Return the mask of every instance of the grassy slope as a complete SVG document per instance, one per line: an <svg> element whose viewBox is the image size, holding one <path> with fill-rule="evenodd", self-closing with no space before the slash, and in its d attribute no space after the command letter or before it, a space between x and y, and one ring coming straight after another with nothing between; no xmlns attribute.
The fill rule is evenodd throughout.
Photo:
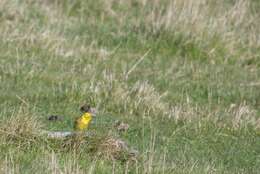
<svg viewBox="0 0 260 174"><path fill-rule="evenodd" d="M72 130L72 120L80 114L78 108L81 103L87 101L98 107L99 113L91 128L101 137L111 134L120 137L141 152L137 164L128 165L129 173L255 173L259 172L260 156L260 139L258 135L260 95L259 85L260 67L257 32L259 24L254 4L247 4L222 1L218 4L209 1L205 8L193 4L195 14L189 14L191 0L184 5L180 3L168 10L169 1L146 3L142 1L127 1L119 3L99 0L89 2L81 0L75 1L9 1L1 1L0 16L0 85L1 149L0 161L1 170L6 173L111 173L113 166L116 173L127 171L127 163L119 161L112 162L91 152L89 146L96 144L91 139L89 144L82 144L76 155L74 150L64 148L64 142L52 141L32 135L38 128L54 130ZM119 135L111 128L111 124L118 119L129 123L130 129L127 133ZM58 114L66 116L62 122L50 123L45 120L49 114ZM163 14L180 10L179 23ZM19 120L18 124L13 124L12 120ZM196 15L197 9L203 16ZM193 18L195 23L190 22L189 17ZM226 17L221 10L226 9ZM223 19L226 23L222 27ZM137 64L141 57L143 60ZM214 23L209 23L211 18Z"/></svg>

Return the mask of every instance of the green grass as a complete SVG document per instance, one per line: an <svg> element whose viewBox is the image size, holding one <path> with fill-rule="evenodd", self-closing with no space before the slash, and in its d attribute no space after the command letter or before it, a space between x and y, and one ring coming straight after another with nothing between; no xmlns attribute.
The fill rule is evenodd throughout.
<svg viewBox="0 0 260 174"><path fill-rule="evenodd" d="M212 173L259 173L260 157L260 138L259 134L260 94L259 23L259 13L255 8L260 4L256 1L219 1L219 2L199 0L197 4L192 0L174 1L173 7L170 0L147 2L143 0L110 1L98 0L94 1L74 0L36 1L4 0L0 2L0 150L0 173ZM73 149L68 144L69 140L51 140L39 135L40 130L72 130L74 118L80 115L79 106L86 102L90 103L98 109L98 114L90 128L96 135L80 143L80 149ZM119 159L111 160L98 149L106 137L120 138L139 151L136 163ZM129 131L120 134L112 127L117 119L129 124ZM64 120L56 122L48 122L47 117L53 114L62 115Z"/></svg>

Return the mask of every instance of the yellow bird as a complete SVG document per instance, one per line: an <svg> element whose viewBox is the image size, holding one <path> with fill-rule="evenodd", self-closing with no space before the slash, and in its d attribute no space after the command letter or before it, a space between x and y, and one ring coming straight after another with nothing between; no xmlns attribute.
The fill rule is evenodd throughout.
<svg viewBox="0 0 260 174"><path fill-rule="evenodd" d="M77 118L76 119L74 123L74 130L78 131L82 131L88 128L89 125L92 119L93 115L93 112L92 114L91 109L89 105L85 105L80 108L80 109L83 113L83 115Z"/></svg>

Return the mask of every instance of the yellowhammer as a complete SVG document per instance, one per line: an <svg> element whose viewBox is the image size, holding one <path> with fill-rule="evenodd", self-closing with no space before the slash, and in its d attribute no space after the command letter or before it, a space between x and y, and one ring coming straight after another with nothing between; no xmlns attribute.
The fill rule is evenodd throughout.
<svg viewBox="0 0 260 174"><path fill-rule="evenodd" d="M74 129L77 131L82 131L88 128L89 125L91 121L94 114L93 112L92 114L91 107L89 105L85 105L80 108L80 109L83 113L83 115L77 118L76 119L74 123Z"/></svg>

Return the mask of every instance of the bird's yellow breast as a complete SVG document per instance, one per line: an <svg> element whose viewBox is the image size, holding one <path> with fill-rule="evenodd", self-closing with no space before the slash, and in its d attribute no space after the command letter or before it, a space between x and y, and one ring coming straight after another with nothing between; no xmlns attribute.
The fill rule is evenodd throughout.
<svg viewBox="0 0 260 174"><path fill-rule="evenodd" d="M88 126L92 118L91 114L89 113L84 113L82 116L76 119L75 124L74 126L76 130L82 130L87 129Z"/></svg>

